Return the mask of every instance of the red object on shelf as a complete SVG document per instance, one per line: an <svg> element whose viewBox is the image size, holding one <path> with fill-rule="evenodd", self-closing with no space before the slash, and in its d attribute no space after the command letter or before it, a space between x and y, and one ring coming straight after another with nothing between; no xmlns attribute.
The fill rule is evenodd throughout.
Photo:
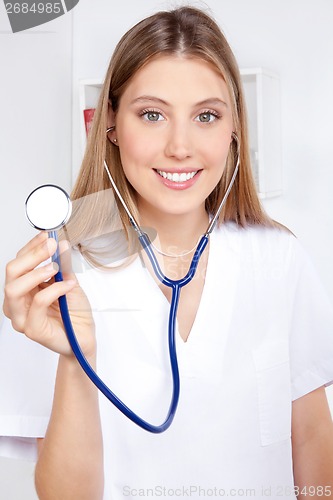
<svg viewBox="0 0 333 500"><path fill-rule="evenodd" d="M95 110L95 108L88 108L90 109L86 109L83 111L84 115L84 119L86 132L87 136L88 136L92 123Z"/></svg>

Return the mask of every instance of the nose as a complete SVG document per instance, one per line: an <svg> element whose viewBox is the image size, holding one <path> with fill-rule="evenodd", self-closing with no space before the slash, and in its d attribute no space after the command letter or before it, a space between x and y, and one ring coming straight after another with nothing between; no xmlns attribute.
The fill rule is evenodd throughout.
<svg viewBox="0 0 333 500"><path fill-rule="evenodd" d="M190 133L189 126L183 122L170 126L168 131L168 135L166 144L165 149L165 153L167 157L174 158L178 160L183 160L192 156L193 154L193 144Z"/></svg>

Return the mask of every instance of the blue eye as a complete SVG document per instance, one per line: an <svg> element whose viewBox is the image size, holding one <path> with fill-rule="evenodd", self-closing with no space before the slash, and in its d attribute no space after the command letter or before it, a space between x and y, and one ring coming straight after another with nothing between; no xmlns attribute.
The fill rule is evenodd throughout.
<svg viewBox="0 0 333 500"><path fill-rule="evenodd" d="M164 120L164 119L161 113L157 111L151 110L144 110L140 115L147 121L151 122L155 122L159 121Z"/></svg>
<svg viewBox="0 0 333 500"><path fill-rule="evenodd" d="M211 111L206 111L201 113L196 117L196 121L198 121L202 123L211 123L217 119L221 118L219 117L221 116L216 113Z"/></svg>

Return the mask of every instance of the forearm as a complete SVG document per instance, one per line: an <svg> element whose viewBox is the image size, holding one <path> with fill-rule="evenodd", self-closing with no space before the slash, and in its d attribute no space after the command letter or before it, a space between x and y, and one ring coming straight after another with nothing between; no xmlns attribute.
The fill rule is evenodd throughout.
<svg viewBox="0 0 333 500"><path fill-rule="evenodd" d="M326 429L318 430L318 433L311 439L301 444L294 452L294 478L296 489L298 499L309 498L333 498L333 424Z"/></svg>
<svg viewBox="0 0 333 500"><path fill-rule="evenodd" d="M36 467L35 479L37 492L41 500L64 500L76 498L82 500L100 500L103 495L103 446L98 401L98 391L82 370L75 358L60 356L58 369L53 407L50 421ZM96 361L90 359L89 361L93 366Z"/></svg>

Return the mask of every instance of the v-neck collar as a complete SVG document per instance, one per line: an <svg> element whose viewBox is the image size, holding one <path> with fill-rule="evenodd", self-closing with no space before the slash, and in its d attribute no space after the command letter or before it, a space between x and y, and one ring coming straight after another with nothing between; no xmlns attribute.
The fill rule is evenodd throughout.
<svg viewBox="0 0 333 500"><path fill-rule="evenodd" d="M205 278L199 303L195 317L187 339L184 341L179 332L178 322L176 319L176 328L175 337L177 346L182 345L186 346L190 344L200 328L196 325L201 323L202 310L203 306L202 304L207 302L207 294L209 297L209 285L211 278L211 261L216 259L210 255L216 251L214 243L215 235L213 232L210 236L209 246L205 249L209 251L207 261ZM159 287L154 278L146 267L143 267L144 271L145 287L147 291L147 299L149 294L149 303L169 316L170 306L170 302Z"/></svg>
<svg viewBox="0 0 333 500"><path fill-rule="evenodd" d="M217 348L223 353L223 344L227 341L230 324L235 311L237 290L239 281L241 244L242 239L239 228L229 224L225 224L211 233L205 280L197 312L187 342L180 337L177 322L175 335L178 360L182 368L183 374L192 377L202 372L203 355L207 362L210 358L209 351ZM134 319L133 328L141 337L154 355L157 365L163 370L169 370L168 347L168 324L170 308L169 302L148 270L138 256L129 266L113 272L109 276L106 272L100 273L93 273L95 296L94 301L97 311L113 311L117 310L117 314L126 313ZM87 280L87 290L91 289Z"/></svg>

